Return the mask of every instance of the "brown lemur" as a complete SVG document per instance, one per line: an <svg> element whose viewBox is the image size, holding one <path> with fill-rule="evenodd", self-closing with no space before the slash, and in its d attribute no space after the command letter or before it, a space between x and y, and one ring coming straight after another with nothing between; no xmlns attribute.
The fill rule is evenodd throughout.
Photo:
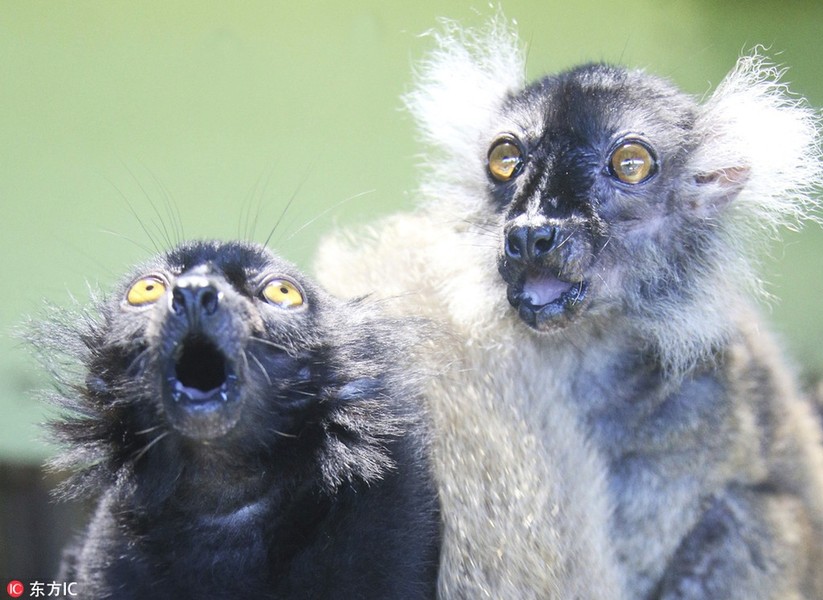
<svg viewBox="0 0 823 600"><path fill-rule="evenodd" d="M451 22L436 34L437 47L420 68L416 87L406 98L427 145L420 207L360 230L339 233L322 244L316 264L320 280L338 295L377 294L401 314L426 314L450 326L455 342L446 352L456 367L432 385L430 399L436 422L435 464L446 527L439 585L442 597L501 598L823 598L823 454L820 429L758 313L757 243L814 216L822 175L817 114L780 81L783 73L756 52L743 57L711 95L699 100L642 71L591 63L526 84L523 53L512 29L499 17L481 30L464 30Z"/></svg>

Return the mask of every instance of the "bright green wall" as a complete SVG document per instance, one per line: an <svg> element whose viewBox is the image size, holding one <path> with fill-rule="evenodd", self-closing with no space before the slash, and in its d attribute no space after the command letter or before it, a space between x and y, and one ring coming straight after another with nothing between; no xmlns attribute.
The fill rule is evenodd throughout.
<svg viewBox="0 0 823 600"><path fill-rule="evenodd" d="M21 345L7 334L27 314L38 313L43 297L64 304L71 295L87 299L87 283L108 287L126 265L146 257L152 244L130 206L149 229L158 231L151 201L162 214L168 196L179 210L187 237L237 237L255 221L255 238L262 241L291 197L294 201L273 238L277 250L306 267L318 236L336 222L359 221L409 205L415 182L415 141L409 118L400 108L399 95L409 87L412 63L431 43L417 35L434 26L439 15L477 23L489 10L484 2L377 2L177 1L107 2L7 0L0 5L0 251L4 297L0 311L0 458L39 459L47 451L34 441L44 410L30 397L37 373ZM762 42L788 66L795 89L823 107L823 5L817 1L753 2L683 0L618 2L504 1L505 14L517 20L529 48L530 73L535 76L587 60L607 60L645 68L671 78L690 91L701 95L721 78L741 51ZM823 286L820 270L823 232L815 227L792 236L765 273L780 301L771 312L775 325L808 371L823 368L823 323L819 315Z"/></svg>

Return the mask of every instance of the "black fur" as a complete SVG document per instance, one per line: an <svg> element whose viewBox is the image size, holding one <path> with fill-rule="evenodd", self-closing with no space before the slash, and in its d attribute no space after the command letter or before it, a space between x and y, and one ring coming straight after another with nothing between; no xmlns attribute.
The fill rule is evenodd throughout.
<svg viewBox="0 0 823 600"><path fill-rule="evenodd" d="M112 297L79 317L63 311L37 329L34 342L60 379L55 399L65 416L51 426L70 447L55 463L78 471L63 491L68 495L99 495L97 510L83 538L67 554L60 580L74 581L85 599L372 598L434 598L439 545L438 504L428 465L425 420L406 356L417 339L414 325L379 317L363 301L338 302L261 246L243 243L196 242L180 246L137 270ZM304 294L303 306L287 308L267 302L261 291L273 276L293 283ZM167 289L160 299L136 307L125 301L131 284L151 274ZM210 296L185 307L185 288L210 290ZM66 367L74 360L83 365L79 372ZM66 353L70 361L58 360L58 352Z"/></svg>

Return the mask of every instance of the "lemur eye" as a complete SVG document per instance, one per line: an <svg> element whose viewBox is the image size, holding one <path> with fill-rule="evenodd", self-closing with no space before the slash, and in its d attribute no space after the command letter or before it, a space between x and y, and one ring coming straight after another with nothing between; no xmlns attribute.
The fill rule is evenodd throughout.
<svg viewBox="0 0 823 600"><path fill-rule="evenodd" d="M501 182L505 182L509 180L517 174L522 164L522 153L519 145L517 141L513 136L506 135L497 139L491 146L488 155L488 169L491 175L497 180Z"/></svg>
<svg viewBox="0 0 823 600"><path fill-rule="evenodd" d="M156 302L166 293L166 283L158 276L151 275L142 278L133 283L129 289L126 296L126 301L133 306L142 306Z"/></svg>
<svg viewBox="0 0 823 600"><path fill-rule="evenodd" d="M263 298L270 303L283 308L296 308L304 305L304 298L303 294L295 284L285 279L273 279L266 284L262 291Z"/></svg>
<svg viewBox="0 0 823 600"><path fill-rule="evenodd" d="M647 180L657 172L657 161L650 148L643 142L636 140L622 142L612 153L609 164L610 173L620 181L632 185L641 183Z"/></svg>

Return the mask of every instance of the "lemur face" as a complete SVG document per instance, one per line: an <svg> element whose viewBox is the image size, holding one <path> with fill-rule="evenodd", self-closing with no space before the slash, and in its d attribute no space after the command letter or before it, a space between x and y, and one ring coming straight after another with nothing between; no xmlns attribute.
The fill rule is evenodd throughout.
<svg viewBox="0 0 823 600"><path fill-rule="evenodd" d="M700 241L688 230L695 217L688 199L701 183L688 175L684 165L695 142L691 133L695 105L689 97L656 78L641 73L598 65L588 65L538 82L508 99L503 108L500 129L491 136L486 159L491 202L503 218L497 267L507 287L507 298L524 322L540 332L559 329L590 313L608 313L610 309L626 310L626 300L645 294L648 302L657 301L661 278L669 278L668 269L678 270L678 264L658 264L658 257L672 257L676 263L680 253L670 245ZM699 248L688 248L691 257L699 255Z"/></svg>
<svg viewBox="0 0 823 600"><path fill-rule="evenodd" d="M106 352L124 354L125 373L107 372L113 378L137 377L146 398L158 398L158 417L184 437L194 440L212 440L227 435L242 421L268 407L271 412L283 412L281 427L288 430L288 389L306 385L310 379L309 356L313 349L311 340L318 300L293 269L261 247L236 243L198 242L178 247L138 273L123 288L118 308L111 310L110 339Z"/></svg>

